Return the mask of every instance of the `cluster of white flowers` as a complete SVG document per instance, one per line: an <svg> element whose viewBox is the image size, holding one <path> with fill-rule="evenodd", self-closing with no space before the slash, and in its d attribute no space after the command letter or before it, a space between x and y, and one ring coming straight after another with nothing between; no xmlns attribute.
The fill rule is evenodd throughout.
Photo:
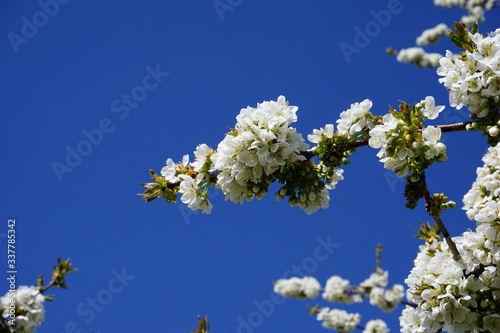
<svg viewBox="0 0 500 333"><path fill-rule="evenodd" d="M419 47L409 47L411 48L402 49L398 52L397 57L397 61L403 63L411 63L415 64L421 68L430 68L437 67L441 58L444 57L438 53L427 53L423 48Z"/></svg>
<svg viewBox="0 0 500 333"><path fill-rule="evenodd" d="M209 157L214 153L205 143L198 146L195 152L195 162L189 163L189 155L184 155L182 162L177 164L170 158L166 161L166 165L161 169L161 174L165 179L171 183L179 183L179 193L182 193L181 201L194 211L200 209L203 213L210 214L212 207L207 194L208 187L204 185L208 182L204 178L204 173L200 172L204 169L210 169L210 165L205 165L210 163Z"/></svg>
<svg viewBox="0 0 500 333"><path fill-rule="evenodd" d="M290 125L297 120L297 107L289 105L284 96L280 96L277 101L269 101L258 104L256 108L248 107L240 111L235 128L230 131L218 145L216 152L205 144L199 145L194 153L195 161L190 163L189 155L185 155L180 163L174 163L170 157L161 171L162 178L151 184L142 184L149 189L143 194L146 199L153 200L160 196L164 196L168 202L176 202L178 193L182 194L181 201L194 211L199 209L204 213L210 214L212 205L208 199L208 188L214 186L225 194L226 199L236 203L255 198L261 199L268 191L269 186L277 180L284 185L276 194L277 201L289 196L289 203L292 207L297 206L310 215L321 208L329 208L329 193L343 177L343 171L339 166L346 163L350 151L344 152L342 144L338 160L328 155L328 163L322 160L318 166L304 155L316 153L306 151L309 147L300 134ZM308 136L309 140L329 150L335 139L341 136L344 144L355 140L373 126L373 117L370 112L371 101L366 100L360 103L353 104L350 109L342 113L339 125L341 129L338 133L334 133L334 126L330 124Z"/></svg>
<svg viewBox="0 0 500 333"><path fill-rule="evenodd" d="M475 220L479 223L493 223L498 220L500 197L500 148L498 144L496 147L490 147L483 158L484 166L477 169L477 178L468 193L464 196L463 201L464 205L463 207L469 219Z"/></svg>
<svg viewBox="0 0 500 333"><path fill-rule="evenodd" d="M321 287L318 281L313 277L305 277L301 278L293 277L289 279L281 279L275 282L274 287L274 292L286 297L292 297L301 299L308 298L316 298L318 295Z"/></svg>
<svg viewBox="0 0 500 333"><path fill-rule="evenodd" d="M320 128L319 130L315 129L314 128L313 133L308 135L307 137L309 141L316 144L325 139L332 138L334 134L334 125L332 124L327 124L324 129Z"/></svg>
<svg viewBox="0 0 500 333"><path fill-rule="evenodd" d="M333 190L340 180L344 180L343 175L344 170L339 167L333 169L325 164L324 162L320 162L321 174L324 175L331 173L331 177L326 177L328 178L326 188L330 190ZM312 134L309 134L307 138L310 142L318 144L322 141L331 140L334 135L334 124L327 124L324 129L322 127L318 130L314 129Z"/></svg>
<svg viewBox="0 0 500 333"><path fill-rule="evenodd" d="M388 272L381 269L377 268L373 274L358 286L352 287L349 281L338 276L333 276L328 279L322 297L330 302L336 302L350 304L354 302L358 303L363 301L363 296L366 295L370 298L370 304L379 307L385 312L392 312L400 302L404 296L404 286L397 284L387 290L385 288L388 283Z"/></svg>
<svg viewBox="0 0 500 333"><path fill-rule="evenodd" d="M496 267L500 257L499 237L494 227L485 225L480 227L474 232L467 232L461 237L453 238L463 258L463 262L455 262L446 242L433 241L422 246L409 276L405 281L409 288L408 292L409 300L417 305L417 309L407 305L400 318L400 324L404 333L422 332L436 332L441 329L448 332L498 332L500 328L500 316L498 312L497 305L500 299L500 272Z"/></svg>
<svg viewBox="0 0 500 333"><path fill-rule="evenodd" d="M442 23L439 24L433 28L428 29L424 30L420 36L416 39L416 44L418 45L425 46L436 43L438 42L440 37L443 36L448 36L449 34L449 29L446 24Z"/></svg>
<svg viewBox="0 0 500 333"><path fill-rule="evenodd" d="M376 267L375 272L358 286L351 286L349 280L345 280L338 276L333 276L328 279L321 297L330 302L336 302L348 304L359 303L363 301L364 296L368 296L370 300L370 304L379 307L386 312L392 312L402 300L404 296L404 286L397 284L393 285L390 289L385 289L388 283L388 272ZM314 277L308 277L300 278L295 277L288 279L280 279L274 283L274 291L279 294L286 297L293 297L301 299L310 298L312 299L317 297L321 288L319 283ZM331 329L335 329L341 332L348 332L354 329L359 324L360 318L360 314L350 314L341 310L330 310L330 308L314 308L318 320L323 321L323 327ZM363 332L376 332L384 333L388 332L387 325L381 320L369 321Z"/></svg>
<svg viewBox="0 0 500 333"><path fill-rule="evenodd" d="M446 242L435 239L426 243L420 247L420 251L414 263L415 265L407 279L409 300L417 305L416 309L408 306L403 312L400 321L403 332L436 332L440 329L449 332L500 332L500 315L498 307L500 300L500 272L497 268L500 258L499 211L500 175L497 171L500 167L500 147L490 148L484 158L485 166L477 170L478 177L472 188L464 197L464 207L469 218L477 220L477 227L475 231L469 231L454 239L463 260L456 262Z"/></svg>
<svg viewBox="0 0 500 333"><path fill-rule="evenodd" d="M462 16L461 21L468 26L472 25L476 22L481 22L485 20L485 12L494 8L495 4L495 0L470 0L466 2L466 6L461 6L466 8L468 12L466 15Z"/></svg>
<svg viewBox="0 0 500 333"><path fill-rule="evenodd" d="M407 127L401 126L405 123L400 121L393 115L389 113L382 118L383 123L375 126L369 133L370 138L368 143L370 147L380 149L377 155L385 168L396 172L398 177L402 177L419 170L415 169L424 162L431 163L435 161L441 162L447 160L446 151L446 146L440 142L441 136L441 128L434 126L429 126L422 131L422 139L414 138L406 141ZM436 106L434 98L428 95L427 98L416 105L417 111L422 113L423 119L435 119L444 108L443 106Z"/></svg>
<svg viewBox="0 0 500 333"><path fill-rule="evenodd" d="M363 297L358 297L357 298L358 294L353 295L350 284L350 281L342 278L338 276L332 276L327 280L324 292L323 291L322 297L326 300L330 302L334 302L345 303L350 304L354 302L361 302Z"/></svg>
<svg viewBox="0 0 500 333"><path fill-rule="evenodd" d="M498 110L498 104L500 101L500 28L486 38L478 33L474 34L469 33L470 37L477 47L477 51L472 52L466 51L464 56L455 55L447 50L446 56L441 59L437 74L444 77L439 79L439 82L444 84L449 90L450 105L460 110L465 104L474 115L474 119L487 117L492 108ZM498 128L496 128L496 132L491 132L498 134Z"/></svg>
<svg viewBox="0 0 500 333"><path fill-rule="evenodd" d="M325 199L328 194L328 190L334 189L339 180L343 180L343 171L339 166L343 164L348 164L347 159L351 151L346 150L345 144L352 142L363 136L363 132L368 132L374 125L374 118L370 110L372 106L372 101L365 99L363 102L352 104L348 110L342 112L337 122L337 133L333 124L328 124L323 128L313 130L313 133L308 135L308 140L319 145L315 147L315 151L320 160L319 169L319 174L324 180L326 184L326 188L321 190L318 194L322 195ZM315 212L318 208L318 203L312 203L312 209L306 209L306 212ZM322 206L327 205L328 201L321 199ZM337 146L337 151L330 149Z"/></svg>
<svg viewBox="0 0 500 333"><path fill-rule="evenodd" d="M468 12L459 19L466 25L471 26L477 22L481 22L485 20L485 13L498 5L498 0L434 0L434 5L449 8L457 6ZM422 68L431 68L438 67L440 60L443 56L438 53L427 53L422 47L409 47L411 48L401 49L397 54L397 61L404 63L412 63ZM438 42L441 36L449 36L449 29L445 23L440 23L432 28L424 30L421 35L417 37L416 44L422 46L427 46ZM447 57L457 56L450 52Z"/></svg>
<svg viewBox="0 0 500 333"><path fill-rule="evenodd" d="M44 304L45 298L41 295L36 287L19 286L12 296L10 292L0 298L1 309L3 318L11 319L12 309L14 309L15 316L16 332L19 333L29 333L33 332L40 326L44 319L45 313ZM14 304L15 308L10 305Z"/></svg>
<svg viewBox="0 0 500 333"><path fill-rule="evenodd" d="M370 304L376 306L380 308L385 312L391 312L395 310L397 306L404 297L404 286L397 284L387 290L383 289L385 288L375 287L370 289L369 297L370 299Z"/></svg>
<svg viewBox="0 0 500 333"><path fill-rule="evenodd" d="M461 17L461 21L468 26L470 26L476 22L480 21L484 21L485 17L484 16L485 12L490 10L494 8L496 0L434 0L434 5L449 8L456 6L460 7L463 9L467 10L467 14L466 14Z"/></svg>
<svg viewBox="0 0 500 333"><path fill-rule="evenodd" d="M381 269L382 268L377 267L374 273L371 274L369 278L362 282L360 285L362 293L360 294L367 293L370 300L370 304L379 307L385 312L393 312L399 303L400 303L404 296L404 288L402 285L398 284L393 285L390 289L385 289L388 283L388 272Z"/></svg>
<svg viewBox="0 0 500 333"><path fill-rule="evenodd" d="M454 6L460 6L465 5L466 1L464 0L434 0L434 5L443 7L448 8L450 8Z"/></svg>
<svg viewBox="0 0 500 333"><path fill-rule="evenodd" d="M331 177L326 177L328 178L326 186L326 189L333 190L340 180L344 180L343 175L344 170L339 167L335 168L328 167L324 162L320 162L321 174L324 175L331 174ZM321 141L330 140L334 137L334 124L327 124L324 129L322 128L313 130L313 133L308 135L308 140L313 143L319 144Z"/></svg>
<svg viewBox="0 0 500 333"><path fill-rule="evenodd" d="M351 137L365 129L369 130L374 127L373 120L373 116L370 110L372 106L372 101L366 98L363 102L351 104L351 108L345 111L340 114L340 119L337 120L337 130L339 135L345 135Z"/></svg>
<svg viewBox="0 0 500 333"><path fill-rule="evenodd" d="M316 316L317 321L322 321L322 325L324 328L337 330L340 333L344 333L353 331L359 323L361 318L360 314L350 314L343 310L333 309L331 311L329 307L325 307L320 309Z"/></svg>
<svg viewBox="0 0 500 333"><path fill-rule="evenodd" d="M274 172L285 169L289 163L306 160L299 152L308 148L301 134L289 125L297 120L296 112L298 108L288 104L284 96L280 96L277 101L269 101L258 104L256 108L249 107L242 109L237 118L237 123L234 130L225 137L223 141L219 143L217 151L212 157L215 169L220 170L216 186L233 202L241 202L245 199L250 201L255 197L260 198L267 193L269 185L275 180Z"/></svg>
<svg viewBox="0 0 500 333"><path fill-rule="evenodd" d="M363 333L389 333L390 330L388 329L387 324L382 320L378 319L376 320L370 320L366 325L364 331L363 329Z"/></svg>

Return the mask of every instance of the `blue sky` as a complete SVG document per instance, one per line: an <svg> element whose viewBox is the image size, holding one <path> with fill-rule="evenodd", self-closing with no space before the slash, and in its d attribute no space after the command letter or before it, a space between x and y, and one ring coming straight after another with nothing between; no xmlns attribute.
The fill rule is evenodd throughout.
<svg viewBox="0 0 500 333"><path fill-rule="evenodd" d="M467 120L466 113L449 108L446 90L438 83L436 72L398 63L383 52L390 44L397 49L412 46L420 32L441 22L451 24L463 13L434 7L431 1L304 1L222 0L218 13L212 1L4 1L0 6L2 96L0 100L2 147L0 207L2 212L0 238L4 248L8 218L17 218L17 285L35 285L38 273L49 279L56 257L70 258L79 271L67 277L70 290L52 290L56 302L46 305L46 321L37 332L188 332L196 327L198 315L208 315L214 333L324 332L318 321L307 315L306 305L338 306L318 301L279 300L272 291L272 282L291 272L315 276L323 284L331 275L339 275L356 284L368 277L375 265L375 244L383 243L382 266L390 271L390 283L404 283L421 242L413 237L420 221L429 221L422 204L414 211L404 210L403 182L382 167L373 149L359 148L336 189L330 193L330 207L310 216L271 195L239 206L224 200L223 194L212 192L212 215L195 214L183 206L156 201L148 204L136 194L143 190L139 183L150 181L148 168L159 173L167 158L179 161L203 142L215 149L241 109L282 95L299 108L296 127L305 137L314 129L335 122L341 112L366 98L373 100L372 113L382 115L400 99L411 104L431 95L446 109L435 125ZM475 178L475 172L488 145L477 133L452 133L445 136L449 160L428 170L430 191L443 192L459 204ZM338 307L362 314L362 323L381 317L397 332L400 308L390 315L366 304ZM458 208L442 216L452 236L474 226ZM380 27L355 52L346 56L340 45L356 46L356 34L371 25ZM486 32L495 29L499 13L491 11L479 31ZM374 13L393 10L385 26L376 23ZM445 41L430 50L442 52L453 45ZM2 291L8 286L2 278Z"/></svg>

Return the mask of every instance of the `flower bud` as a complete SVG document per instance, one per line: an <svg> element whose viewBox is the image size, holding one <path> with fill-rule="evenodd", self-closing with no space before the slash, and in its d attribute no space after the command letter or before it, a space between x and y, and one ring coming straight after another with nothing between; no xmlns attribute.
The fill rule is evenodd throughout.
<svg viewBox="0 0 500 333"><path fill-rule="evenodd" d="M488 129L488 134L493 137L496 137L498 135L499 131L498 127L496 126L494 126Z"/></svg>

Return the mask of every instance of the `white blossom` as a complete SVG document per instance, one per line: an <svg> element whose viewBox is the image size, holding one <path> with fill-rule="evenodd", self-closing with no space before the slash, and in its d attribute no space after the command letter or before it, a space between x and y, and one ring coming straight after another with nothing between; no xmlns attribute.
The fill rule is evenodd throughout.
<svg viewBox="0 0 500 333"><path fill-rule="evenodd" d="M29 333L33 332L40 326L44 319L45 313L44 304L45 298L42 296L37 288L33 286L30 287L26 286L20 286L15 291L13 297L9 291L5 296L0 298L0 302L2 310L2 317L7 318L10 314L11 304L14 304L16 313L15 317L16 329L16 333Z"/></svg>
<svg viewBox="0 0 500 333"><path fill-rule="evenodd" d="M375 320L370 320L366 325L364 331L363 329L363 333L389 333L389 329L386 323L382 320L379 319Z"/></svg>
<svg viewBox="0 0 500 333"><path fill-rule="evenodd" d="M206 193L203 193L199 185L203 178L203 174L200 174L196 179L189 176L181 175L182 180L179 186L179 193L182 193L181 201L194 211L199 210L206 214L210 214L213 207L207 197Z"/></svg>
<svg viewBox="0 0 500 333"><path fill-rule="evenodd" d="M498 220L500 196L500 147L497 143L497 147L490 147L483 158L484 166L477 169L477 178L468 193L464 196L463 201L467 216L472 220L476 220L478 224L481 223L493 223Z"/></svg>
<svg viewBox="0 0 500 333"><path fill-rule="evenodd" d="M179 172L180 168L183 167L188 167L189 165L189 155L187 154L183 156L183 158L182 162L178 164L174 163L172 159L168 158L166 162L166 166L163 167L161 171L161 175L168 181L172 183L174 183L180 181Z"/></svg>
<svg viewBox="0 0 500 333"><path fill-rule="evenodd" d="M438 118L439 113L443 111L445 107L443 106L436 106L435 104L435 100L433 96L427 96L424 100L419 103L424 106L422 110L423 115L429 119L433 120L434 119Z"/></svg>
<svg viewBox="0 0 500 333"><path fill-rule="evenodd" d="M345 303L349 304L353 302L353 299L350 292L350 285L349 280L345 280L338 276L332 276L327 280L324 293L322 295L323 298L331 302L336 302Z"/></svg>
<svg viewBox="0 0 500 333"><path fill-rule="evenodd" d="M370 110L372 106L372 100L366 99L359 103L351 104L351 108L345 111L340 114L340 119L337 120L337 128L338 134L343 135L352 136L366 128L368 130L373 129L373 116Z"/></svg>
<svg viewBox="0 0 500 333"><path fill-rule="evenodd" d="M424 46L428 45L433 44L439 41L440 36L447 36L449 31L449 29L446 24L442 23L439 24L433 28L429 29L423 31L421 35L417 38L416 43L418 45Z"/></svg>
<svg viewBox="0 0 500 333"><path fill-rule="evenodd" d="M455 6L460 6L465 5L466 1L464 0L434 0L434 4L437 6L441 6L447 8L449 8Z"/></svg>
<svg viewBox="0 0 500 333"><path fill-rule="evenodd" d="M319 143L322 139L327 138L332 138L334 133L334 125L332 124L327 124L324 129L320 127L320 130L315 129L313 130L313 134L309 134L307 138L310 142L315 143Z"/></svg>
<svg viewBox="0 0 500 333"><path fill-rule="evenodd" d="M275 282L274 287L274 292L286 297L293 297L301 299L310 298L312 299L317 297L321 287L319 283L315 278L311 277L307 277L301 278L293 277L289 279L281 279Z"/></svg>
<svg viewBox="0 0 500 333"><path fill-rule="evenodd" d="M377 268L374 273L371 274L370 277L361 283L360 286L364 288L381 287L383 288L387 286L388 282L388 271L385 271L377 267Z"/></svg>
<svg viewBox="0 0 500 333"><path fill-rule="evenodd" d="M344 333L353 331L359 323L361 318L360 314L350 314L343 310L334 309L330 310L330 308L326 307L320 310L316 317L318 321L322 321L322 325L324 328L337 330L340 333Z"/></svg>
<svg viewBox="0 0 500 333"><path fill-rule="evenodd" d="M245 199L250 201L255 197L260 198L267 193L267 188L274 181L273 174L277 171L282 170L289 164L306 159L299 152L308 148L302 137L290 124L297 120L296 112L298 107L288 105L284 96L280 96L277 101L271 101L258 104L256 108L249 107L242 109L237 118L237 123L234 130L226 136L218 146L217 151L211 158L214 164L214 168L220 171L216 186L226 195L226 199L235 202L241 202Z"/></svg>
<svg viewBox="0 0 500 333"><path fill-rule="evenodd" d="M213 154L213 150L205 144L202 144L197 146L196 150L194 153L195 157L195 161L190 164L194 167L194 171L199 172L203 167L210 155Z"/></svg>
<svg viewBox="0 0 500 333"><path fill-rule="evenodd" d="M444 84L449 90L450 105L459 109L466 105L471 112L478 118L485 118L493 105L497 105L500 100L500 28L486 38L478 33L474 34L469 33L470 37L478 47L478 51L473 52L465 51L465 57L460 57L447 50L446 55L440 61L440 66L437 70L437 73L440 77L439 82Z"/></svg>
<svg viewBox="0 0 500 333"><path fill-rule="evenodd" d="M462 261L455 261L446 241L439 241L435 239L420 246L420 252L414 262L414 267L405 281L409 288L408 293L409 301L417 305L415 309L407 307L400 318L402 332L436 332L440 329L449 332L480 332L484 331L497 332L500 322L499 317L491 314L497 313L495 301L490 299L500 297L500 272L497 268L500 256L499 236L497 230L499 224L495 218L485 218L485 222L479 223L475 231L469 231L460 236L453 239L462 257ZM484 161L490 161L497 158L498 151L491 149ZM491 205L496 203L496 198L489 197L490 202L483 202L485 209L490 209Z"/></svg>
<svg viewBox="0 0 500 333"><path fill-rule="evenodd" d="M441 54L437 53L427 53L423 48L419 47L409 47L411 48L402 49L398 52L397 57L397 62L408 63L413 63L417 65L422 68L430 68L437 67L442 56Z"/></svg>

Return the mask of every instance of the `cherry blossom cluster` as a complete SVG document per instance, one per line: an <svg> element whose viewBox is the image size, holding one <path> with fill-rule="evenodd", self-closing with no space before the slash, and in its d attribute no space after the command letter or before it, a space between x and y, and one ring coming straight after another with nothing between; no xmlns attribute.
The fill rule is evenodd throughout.
<svg viewBox="0 0 500 333"><path fill-rule="evenodd" d="M17 333L33 333L41 324L44 321L45 313L44 305L45 297L41 295L39 289L33 286L20 286L13 292L9 292L4 296L0 298L1 312L3 318L15 318L15 327Z"/></svg>
<svg viewBox="0 0 500 333"><path fill-rule="evenodd" d="M275 181L279 173L294 163L307 160L299 153L308 147L301 135L290 124L297 120L296 112L299 108L288 104L284 96L280 96L277 101L271 101L258 104L256 108L251 107L243 108L237 118L237 123L235 127L223 140L218 146L217 151L212 157L215 169L219 170L216 186L233 202L241 202L245 199L251 201L254 197L261 198L267 193L269 185Z"/></svg>
<svg viewBox="0 0 500 333"><path fill-rule="evenodd" d="M361 319L360 313L351 314L343 310L335 309L330 309L329 307L325 307L317 310L316 318L318 321L322 321L322 325L324 328L337 330L339 333L343 333L350 332L356 329Z"/></svg>
<svg viewBox="0 0 500 333"><path fill-rule="evenodd" d="M314 129L312 134L307 137L310 142L318 144L314 149L315 155L319 157L320 162L319 167L319 175L325 180L327 189L334 189L339 180L343 180L341 165L349 165L348 158L355 150L349 148L349 144L355 142L358 138L368 137L368 132L374 125L374 117L371 112L372 102L366 98L363 102L352 104L348 110L341 112L340 117L337 121L337 131L335 132L333 124L327 124L324 129Z"/></svg>
<svg viewBox="0 0 500 333"><path fill-rule="evenodd" d="M313 130L313 133L308 135L308 140L318 145L313 149L320 160L319 169L319 173L327 182L326 188L330 190L334 189L339 180L343 180L343 171L340 166L343 164L348 165L347 157L353 152L345 148L349 141L345 136L339 137L338 135L334 135L334 124L327 124L324 129L322 128ZM339 148L332 151L333 147Z"/></svg>
<svg viewBox="0 0 500 333"><path fill-rule="evenodd" d="M182 162L176 163L170 158L166 161L166 165L161 169L161 174L166 181L174 184L179 183L178 187L170 193L170 198L170 202L176 202L176 192L182 193L181 201L194 211L199 210L207 214L211 213L212 205L208 199L208 190L210 186L210 178L207 173L211 168L211 162L210 158L215 152L205 144L197 146L195 153L195 162L189 163L189 155L184 155ZM166 196L168 202L169 196Z"/></svg>
<svg viewBox="0 0 500 333"><path fill-rule="evenodd" d="M420 251L414 263L414 267L405 281L409 288L407 295L409 300L417 305L416 309L408 305L400 318L400 324L403 332L437 332L442 329L448 332L498 332L500 328L500 316L497 305L500 298L500 273L497 269L497 264L500 259L499 235L496 229L490 225L484 224L479 226L475 232L466 232L460 237L453 238L463 258L462 263L454 260L446 242L435 239L420 247Z"/></svg>
<svg viewBox="0 0 500 333"><path fill-rule="evenodd" d="M446 146L440 142L441 128L432 126L424 128L422 121L436 119L444 107L435 105L434 97L430 96L411 107L404 102L400 107L400 113L391 108L390 113L382 117L371 114L372 102L368 99L352 104L350 108L339 115L336 132L333 124L327 124L324 128L316 129L306 138L317 146L310 150L301 135L290 125L297 120L297 107L289 105L282 95L278 100L260 103L256 108L250 107L240 110L235 128L228 133L215 151L205 144L199 145L194 153L196 159L190 163L188 154L184 156L182 162L175 163L169 158L161 171L161 178L152 172L154 183L143 184L147 189L143 195L149 202L163 195L167 202L177 202L177 193L182 194L181 201L193 209L209 214L212 208L208 193L209 187L214 186L225 194L226 199L236 203L261 198L267 193L270 185L276 181L282 184L275 196L278 201L287 197L291 207L298 206L308 214L329 206L329 193L343 177L342 165L349 165L348 157L355 151L354 144L361 140L367 140L370 147L380 149L377 155L386 168L396 172L399 178L411 173L418 180L418 175L433 163L446 160ZM312 156L317 156L320 164L313 163Z"/></svg>
<svg viewBox="0 0 500 333"><path fill-rule="evenodd" d="M389 333L389 329L384 321L379 319L375 319L377 320L370 320L366 325L363 331L363 333Z"/></svg>
<svg viewBox="0 0 500 333"><path fill-rule="evenodd" d="M498 224L500 221L498 217L500 198L500 148L498 145L494 148L490 147L483 158L484 166L477 169L477 177L471 188L463 198L464 208L469 219L478 221L476 223L485 223Z"/></svg>
<svg viewBox="0 0 500 333"><path fill-rule="evenodd" d="M364 281L358 286L351 286L349 280L345 280L338 276L333 276L328 279L322 296L326 301L333 302L344 303L349 304L362 302L365 296L369 297L370 304L379 307L385 312L392 312L403 298L404 294L404 289L402 285L396 284L389 289L385 289L388 283L388 272L376 267L374 274L373 272L369 278Z"/></svg>
<svg viewBox="0 0 500 333"><path fill-rule="evenodd" d="M449 34L449 29L447 25L443 23L440 23L433 28L427 29L423 31L421 35L417 38L416 43L418 45L427 46L438 42L441 36L445 36Z"/></svg>
<svg viewBox="0 0 500 333"><path fill-rule="evenodd" d="M312 314L316 314L316 318L318 321L322 321L322 326L327 329L332 329L336 330L340 333L345 333L353 331L357 328L363 329L362 333L388 333L389 331L387 325L383 320L377 319L368 321L365 327L363 328L359 325L361 318L360 314L356 313L349 313L343 310L335 309L331 309L327 306L322 308L312 308Z"/></svg>
<svg viewBox="0 0 500 333"><path fill-rule="evenodd" d="M318 297L320 291L323 291L322 298L330 302L335 302L349 304L362 302L365 296L369 298L370 304L379 307L385 312L393 312L404 296L404 289L402 285L395 284L391 288L387 289L388 281L388 272L377 267L373 273L364 281L358 286L351 286L349 280L345 280L338 276L333 276L328 279L323 290L320 284L314 277L305 277L301 278L295 277L288 279L280 279L274 283L274 291L282 296L303 299L307 298L312 299ZM315 307L311 309L311 313L316 315L318 320L323 321L322 326L326 328L338 330L340 332L348 332L354 330L360 322L361 316L358 314L350 314L342 310ZM368 322L363 332L388 332L386 323L381 320L374 320Z"/></svg>
<svg viewBox="0 0 500 333"><path fill-rule="evenodd" d="M467 14L466 14L461 17L461 21L467 25L470 26L476 22L480 21L480 22L484 21L485 17L484 16L485 12L491 10L496 6L498 1L494 0L434 0L434 5L449 8L456 6L460 7L463 9L467 10Z"/></svg>
<svg viewBox="0 0 500 333"><path fill-rule="evenodd" d="M405 63L411 63L416 65L421 68L433 68L439 66L439 61L443 56L439 53L428 53L421 47L411 47L409 48L401 49L397 54L396 58L398 62Z"/></svg>
<svg viewBox="0 0 500 333"><path fill-rule="evenodd" d="M460 43L467 50L456 56L447 50L446 56L441 59L437 74L443 77L438 80L449 90L450 105L459 109L466 105L471 113L471 119L478 121L470 125L470 130L480 130L490 137L489 143L495 146L498 140L500 121L497 116L499 108L500 96L500 28L486 37L478 33L467 32L468 35L464 36Z"/></svg>
<svg viewBox="0 0 500 333"><path fill-rule="evenodd" d="M485 20L485 13L499 5L498 0L434 0L434 4L445 8L458 7L466 11L460 20L467 26L471 26L477 22L481 22ZM398 51L388 48L389 55L397 54L397 61L403 63L411 63L423 68L434 68L439 66L439 61L443 56L439 53L428 53L421 47L409 47ZM445 23L440 23L432 28L424 30L416 40L416 44L420 46L427 46L438 42L441 36L449 36L449 29Z"/></svg>
<svg viewBox="0 0 500 333"><path fill-rule="evenodd" d="M291 297L295 298L302 299L308 298L313 299L317 297L321 288L320 283L313 277L309 277L307 276L302 278L294 277L287 279L281 279L275 282L274 287L274 291L279 294L285 297Z"/></svg>
<svg viewBox="0 0 500 333"><path fill-rule="evenodd" d="M268 101L258 104L256 108L250 107L244 108L236 118L238 122L219 144L215 152L204 143L196 148L194 162L189 163L189 156L185 155L182 162L175 163L169 158L161 172L165 184L158 186L154 183L144 185L149 189L144 193L154 198L164 196L168 202L176 202L177 192L182 194L181 201L194 211L199 209L204 213L210 214L212 205L208 199L208 190L212 185L223 192L228 200L235 202L251 201L254 197L261 199L268 191L269 185L278 180L285 185L275 195L279 201L286 196L290 197L289 202L291 206L298 206L310 214L321 208L327 208L329 204L328 190L319 174L320 169L300 153L308 147L301 135L290 125L297 120L296 112L299 108L288 104L284 96L280 96L277 101ZM333 188L338 180L342 179L342 170L335 170L330 176L329 188ZM153 178L157 183L163 180Z"/></svg>
<svg viewBox="0 0 500 333"><path fill-rule="evenodd" d="M497 268L500 258L500 246L499 193L500 175L497 170L500 169L500 146L489 148L483 159L485 165L477 170L478 176L471 189L464 197L464 207L470 219L475 219L477 223L477 230L465 232L462 236L453 238L463 259L459 261L454 260L447 243L435 237L429 237L424 245L420 246L420 251L414 263L414 267L406 280L409 289L407 295L410 301L416 304L416 308L408 307L403 311L400 321L403 332L436 332L441 329L448 332L500 332L500 316L498 305L500 298L500 272Z"/></svg>
<svg viewBox="0 0 500 333"><path fill-rule="evenodd" d="M441 128L434 126L423 127L422 121L429 119L435 119L444 108L444 106L436 106L434 98L429 95L426 99L417 104L412 108L406 103L400 104L400 113L391 108L390 113L384 116L380 122L369 131L369 146L373 148L380 149L377 155L385 168L396 172L398 177L403 177L412 173L415 182L421 173L434 162L439 162L447 160L446 151L446 146L440 142L441 136Z"/></svg>
<svg viewBox="0 0 500 333"><path fill-rule="evenodd" d="M277 101L268 101L243 109L237 117L237 124L224 138L215 151L205 144L199 145L194 153L195 161L189 162L189 155L184 156L182 162L175 163L169 158L161 171L161 178L152 172L154 183L143 184L147 189L143 195L149 202L163 195L167 202L177 202L177 193L182 194L181 201L193 210L200 210L204 213L211 213L212 205L208 199L208 189L213 186L225 193L226 199L236 203L255 198L261 199L268 191L269 185L276 181L284 185L276 192L276 199L281 200L288 196L290 206L298 206L308 214L329 206L329 193L344 176L340 164L348 164L347 158L355 149L348 149L347 145L362 137L367 137L369 129L373 127L373 115L369 112L372 104L369 100L353 104L349 110L342 112L336 134L331 124L313 132L308 138L311 142L319 144L306 157L305 153L309 146L291 124L297 120L296 112L299 108L289 105L284 96L280 96ZM316 154L321 162L317 166L310 158Z"/></svg>
<svg viewBox="0 0 500 333"><path fill-rule="evenodd" d="M351 139L360 137L360 133L366 132L374 127L374 118L371 112L372 100L366 99L359 103L351 104L351 108L341 113L340 117L337 121L338 134L347 136Z"/></svg>

